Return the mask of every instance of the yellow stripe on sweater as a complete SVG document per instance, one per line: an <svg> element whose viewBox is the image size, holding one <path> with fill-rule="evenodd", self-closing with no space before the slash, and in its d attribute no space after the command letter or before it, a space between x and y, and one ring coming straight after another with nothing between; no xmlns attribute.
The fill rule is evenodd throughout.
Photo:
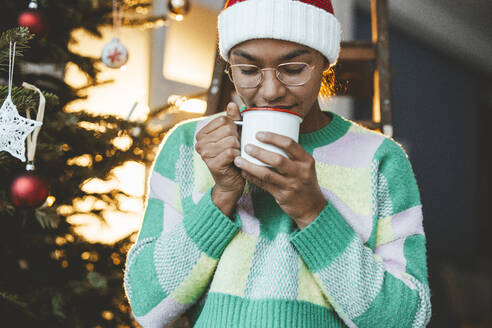
<svg viewBox="0 0 492 328"><path fill-rule="evenodd" d="M331 191L337 195L344 203L351 208L354 213L365 216L370 216L372 212L371 173L371 169L370 165L362 168L347 168L339 166L326 164L321 162L316 162L316 169L319 185L323 188Z"/></svg>
<svg viewBox="0 0 492 328"><path fill-rule="evenodd" d="M211 285L210 292L216 292L244 297L244 294L248 277L257 243L257 238L239 231L238 233L231 241L222 255L216 271Z"/></svg>
<svg viewBox="0 0 492 328"><path fill-rule="evenodd" d="M189 274L184 280L170 295L173 300L180 304L190 304L196 301L204 292L213 274L213 272L217 264L217 260L211 258L204 254L203 253ZM203 277L211 277L208 279L203 279Z"/></svg>
<svg viewBox="0 0 492 328"><path fill-rule="evenodd" d="M306 266L303 260L299 257L299 276L298 295L297 300L301 301L305 301L326 307L331 308L331 306L323 295L321 289L321 288L315 280L313 276Z"/></svg>

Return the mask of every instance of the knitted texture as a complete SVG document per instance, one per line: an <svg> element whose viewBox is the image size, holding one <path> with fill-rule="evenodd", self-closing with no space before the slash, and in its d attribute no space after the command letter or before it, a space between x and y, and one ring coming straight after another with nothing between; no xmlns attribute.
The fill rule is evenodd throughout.
<svg viewBox="0 0 492 328"><path fill-rule="evenodd" d="M228 62L230 49L246 40L268 38L293 42L304 45L318 51L327 58L331 65L335 65L339 56L341 36L341 25L333 13L331 1L325 0L245 0L241 1L229 1L218 17L219 48L221 56Z"/></svg>
<svg viewBox="0 0 492 328"><path fill-rule="evenodd" d="M211 118L183 123L169 133L152 168L147 205L138 240L127 256L124 284L134 316L143 327L163 327L185 313L193 320L194 327L314 327L424 327L430 319L431 308L427 272L426 245L422 222L422 208L418 188L411 165L403 149L394 140L364 128L333 113L329 113L333 119L324 129L300 135L299 142L315 159L319 185L328 203L316 219L303 230L299 230L292 219L282 211L270 194L254 186L248 186L238 204L234 219L227 218L212 202L211 195L213 180L206 166L194 149L195 135Z"/></svg>

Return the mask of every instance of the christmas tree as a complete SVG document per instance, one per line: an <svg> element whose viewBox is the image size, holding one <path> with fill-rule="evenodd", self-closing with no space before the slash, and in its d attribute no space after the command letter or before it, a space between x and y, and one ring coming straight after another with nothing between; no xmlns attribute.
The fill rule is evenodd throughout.
<svg viewBox="0 0 492 328"><path fill-rule="evenodd" d="M92 115L86 112L69 113L65 109L68 103L84 96L84 87L75 90L63 80L63 71L68 62L74 64L87 76L87 87L99 84L96 64L100 59L83 56L69 51L72 30L82 28L96 36L100 36L99 27L112 21L113 1L93 0L60 1L54 0L41 0L38 8L28 8L28 2L1 0L2 9L0 20L0 100L3 104L8 92L7 83L10 41L16 44L12 99L20 115L36 117L40 98L36 92L22 87L22 82L28 82L40 88L46 99L46 109L36 148L35 173L48 184L50 198L40 207L17 206L11 201L12 181L17 176L26 174L26 164L5 151L0 152L0 327L127 327L136 326L123 293L122 282L124 260L131 242L128 238L110 246L96 243L90 243L74 233L73 228L66 220L66 215L74 214L74 201L87 201L94 205L85 211L103 221L102 211L107 207L123 211L122 202L131 197L117 188L91 195L80 187L92 179L106 179L114 168L130 160L147 165L153 161L157 147L166 131L158 126L151 129L148 122L133 122L110 116ZM164 21L163 17L140 17L136 16L131 19L124 19L123 23L142 25ZM149 0L128 0L123 3L124 10L131 12L151 5ZM36 36L24 27L16 27L20 22L25 23L26 16L32 20L27 23ZM32 67L53 67L51 71L36 72ZM126 147L119 146L114 141L119 138L125 140ZM154 112L149 119L159 114Z"/></svg>

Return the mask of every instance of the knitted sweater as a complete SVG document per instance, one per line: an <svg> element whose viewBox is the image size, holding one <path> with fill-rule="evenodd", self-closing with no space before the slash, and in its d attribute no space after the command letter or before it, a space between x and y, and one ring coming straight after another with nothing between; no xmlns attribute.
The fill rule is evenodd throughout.
<svg viewBox="0 0 492 328"><path fill-rule="evenodd" d="M194 148L195 135L211 118L187 122L176 127L166 138L152 169L148 199L143 222L137 241L127 256L124 284L134 316L143 327L163 327L185 313L196 320L193 327L277 327L281 328L298 327L312 328L333 327L424 327L429 320L431 311L430 294L427 278L426 245L422 223L422 207L417 184L408 158L402 147L390 138L362 127L333 113L327 112L333 119L326 127L314 132L300 135L299 143L314 157L319 184L328 204L314 221L300 231L292 219L282 211L270 194L256 187L247 187L237 206L233 219L224 215L212 202L211 193L214 181L208 169Z"/></svg>

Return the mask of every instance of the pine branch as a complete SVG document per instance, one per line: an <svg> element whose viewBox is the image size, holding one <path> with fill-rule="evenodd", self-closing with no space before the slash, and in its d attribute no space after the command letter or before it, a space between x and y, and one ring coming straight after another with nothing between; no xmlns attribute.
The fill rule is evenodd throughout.
<svg viewBox="0 0 492 328"><path fill-rule="evenodd" d="M14 295L4 292L0 291L0 298L3 299L9 303L16 305L17 307L26 308L27 308L27 303L20 301L16 295Z"/></svg>
<svg viewBox="0 0 492 328"><path fill-rule="evenodd" d="M21 112L25 112L26 110L30 110L32 114L37 112L39 101L39 95L34 91L21 87L12 87L12 100L16 106ZM59 105L59 100L57 96L51 93L42 92L46 99L46 108L48 109ZM3 102L7 95L8 91L8 86L0 86L0 100Z"/></svg>
<svg viewBox="0 0 492 328"><path fill-rule="evenodd" d="M16 42L16 57L22 57L24 50L29 48L28 43L35 35L30 33L28 28L24 27L17 27L8 30L2 33L0 37L0 70L7 70L8 66L10 42Z"/></svg>
<svg viewBox="0 0 492 328"><path fill-rule="evenodd" d="M69 56L68 60L78 66L86 75L86 76L90 82L95 83L97 74L101 71L95 65L101 60L98 58L88 57L79 55L69 51Z"/></svg>
<svg viewBox="0 0 492 328"><path fill-rule="evenodd" d="M165 26L169 25L169 20L167 16L165 15L160 15L162 16L157 16L141 18L127 18L123 19L123 22L122 22L124 26L138 27L147 28L153 28L158 27Z"/></svg>
<svg viewBox="0 0 492 328"><path fill-rule="evenodd" d="M153 1L151 0L126 0L124 1L125 5L125 9L139 6L151 6Z"/></svg>

